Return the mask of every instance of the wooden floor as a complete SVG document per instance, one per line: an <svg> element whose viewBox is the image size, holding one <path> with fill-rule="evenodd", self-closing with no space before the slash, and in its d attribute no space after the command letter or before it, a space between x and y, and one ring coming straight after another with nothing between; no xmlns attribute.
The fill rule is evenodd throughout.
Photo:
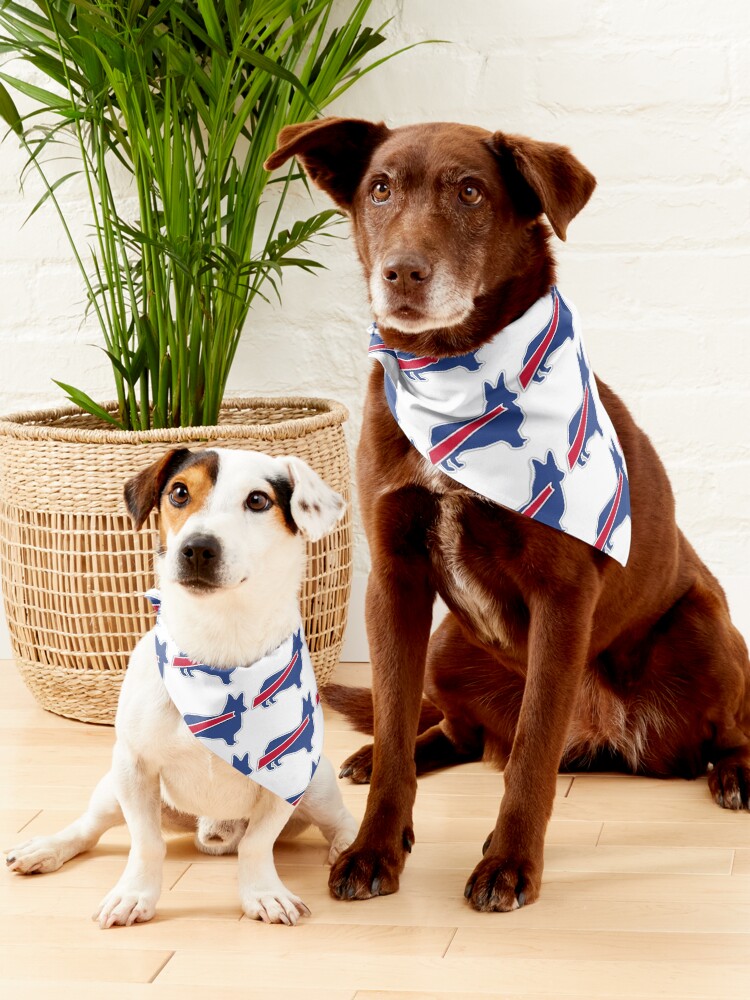
<svg viewBox="0 0 750 1000"><path fill-rule="evenodd" d="M327 895L324 845L317 834L277 848L281 876L311 907L312 916L296 928L262 925L242 917L237 903L235 858L206 858L183 836L169 841L164 894L156 918L148 924L102 931L89 919L99 900L118 878L127 853L128 833L122 828L108 834L96 849L53 874L23 878L0 870L0 993L5 1000L35 998L196 1000L225 994L247 1000L416 1000L514 998L733 998L750 998L750 815L724 812L710 802L705 784L611 776L561 777L547 840L545 880L539 903L512 914L477 914L462 900L462 888L495 819L503 778L476 763L421 779L415 814L417 842L397 895L362 902L338 903ZM63 720L38 709L10 663L0 663L0 846L8 847L32 834L54 832L81 811L96 778L107 768L114 731ZM329 713L326 748L335 765L364 741ZM367 789L343 784L344 796L356 816L362 815ZM361 668L341 668L338 679L361 676Z"/></svg>

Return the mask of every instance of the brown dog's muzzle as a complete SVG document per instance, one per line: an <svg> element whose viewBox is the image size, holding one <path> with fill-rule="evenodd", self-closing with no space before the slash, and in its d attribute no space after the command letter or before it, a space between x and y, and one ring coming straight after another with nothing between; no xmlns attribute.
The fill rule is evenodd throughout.
<svg viewBox="0 0 750 1000"><path fill-rule="evenodd" d="M388 287L407 295L414 289L420 289L431 277L432 269L428 260L420 254L413 252L389 257L382 267L382 276Z"/></svg>

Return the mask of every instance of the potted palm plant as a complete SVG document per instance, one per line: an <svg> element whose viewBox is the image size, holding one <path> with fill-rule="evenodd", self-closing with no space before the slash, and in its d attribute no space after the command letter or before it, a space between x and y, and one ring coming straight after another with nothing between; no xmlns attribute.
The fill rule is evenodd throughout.
<svg viewBox="0 0 750 1000"><path fill-rule="evenodd" d="M132 532L120 506L119 484L174 443L247 447L305 457L333 486L348 495L349 467L342 426L347 413L340 403L314 398L224 400L227 379L253 298L279 294L284 268L322 266L302 250L338 220L329 210L282 229L280 215L288 190L302 181L294 169L273 181L262 167L283 125L311 119L383 58L365 63L384 35L364 25L371 0L335 4L332 0L38 0L30 5L0 0L0 52L14 56L34 72L0 70L0 114L28 153L27 169L39 172L45 191L32 211L53 207L65 229L111 364L116 398L109 403L93 400L82 387L59 383L71 402L66 407L7 416L0 421L0 561L8 625L19 670L39 701L52 711L90 721L111 721L129 651L149 621L140 595L150 584L152 539ZM351 574L351 532L348 517L330 538L311 545L303 601L308 639L320 681L324 681L340 653ZM91 211L91 243L83 248L70 237L63 198L65 184L76 172L84 178ZM52 179L44 162L49 149L72 138L79 158L76 170ZM271 224L263 228L260 207L276 184ZM20 115L12 91L33 102L32 110ZM336 28L330 22L333 6L346 17Z"/></svg>

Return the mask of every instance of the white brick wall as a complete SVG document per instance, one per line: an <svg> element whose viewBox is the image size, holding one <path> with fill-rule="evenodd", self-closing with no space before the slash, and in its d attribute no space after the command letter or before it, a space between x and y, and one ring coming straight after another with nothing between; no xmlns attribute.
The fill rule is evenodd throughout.
<svg viewBox="0 0 750 1000"><path fill-rule="evenodd" d="M581 310L595 368L627 401L656 444L673 478L681 524L703 557L727 585L745 628L750 624L750 389L750 327L747 288L750 283L750 6L742 0L493 0L374 0L372 23L394 16L388 31L391 48L430 38L450 39L452 44L418 47L359 83L331 111L385 120L394 125L428 119L460 120L567 143L598 177L599 187L583 215L570 226L568 244L558 244L561 284ZM56 220L49 211L18 227L40 194L32 179L21 199L16 180L22 159L10 138L0 148L0 289L0 411L54 403L61 399L50 377L74 382L103 398L112 394L93 325L78 329L82 293ZM330 270L318 276L290 275L286 279L283 309L260 303L251 316L229 387L233 393L327 393L345 401L352 411L350 439L356 441L366 370L364 328L369 320L363 285L350 241L338 240L322 251ZM358 532L357 569L366 571L366 548ZM75 230L85 237L85 222L76 198ZM299 214L311 208L301 194L290 207Z"/></svg>

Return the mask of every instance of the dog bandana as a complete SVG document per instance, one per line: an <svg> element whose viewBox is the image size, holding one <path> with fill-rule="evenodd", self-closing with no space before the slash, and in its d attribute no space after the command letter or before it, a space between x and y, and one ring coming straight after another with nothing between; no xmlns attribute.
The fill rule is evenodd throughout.
<svg viewBox="0 0 750 1000"><path fill-rule="evenodd" d="M630 546L630 502L626 465L618 437L600 399L581 338L579 317L555 286L518 319L499 331L490 342L467 354L442 358L418 356L386 348L373 323L369 352L383 364L386 397L392 413L405 435L428 462L470 489L510 509L584 541L626 565Z"/></svg>
<svg viewBox="0 0 750 1000"><path fill-rule="evenodd" d="M224 669L194 661L184 654L169 633L162 619L159 590L149 590L146 595L158 614L153 637L156 661L167 692L190 731L206 747L237 770L292 804L297 804L311 781L320 760L323 738L323 716L309 652L304 637L302 625L277 648L253 664Z"/></svg>

